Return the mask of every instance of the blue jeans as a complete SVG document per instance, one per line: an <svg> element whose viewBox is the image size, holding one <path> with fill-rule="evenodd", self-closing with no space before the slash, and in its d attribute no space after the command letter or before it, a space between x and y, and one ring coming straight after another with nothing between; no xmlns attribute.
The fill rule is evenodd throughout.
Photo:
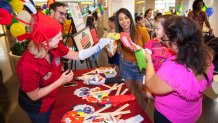
<svg viewBox="0 0 218 123"><path fill-rule="evenodd" d="M133 62L131 62L124 60L121 58L120 61L120 73L121 77L125 79L126 80L138 81L143 82L143 76L145 76L145 71L141 72L140 72L137 64Z"/></svg>
<svg viewBox="0 0 218 123"><path fill-rule="evenodd" d="M52 111L48 110L47 112L39 113L33 113L27 112L29 117L30 117L30 118L32 122L33 123L48 123L49 122L50 112Z"/></svg>

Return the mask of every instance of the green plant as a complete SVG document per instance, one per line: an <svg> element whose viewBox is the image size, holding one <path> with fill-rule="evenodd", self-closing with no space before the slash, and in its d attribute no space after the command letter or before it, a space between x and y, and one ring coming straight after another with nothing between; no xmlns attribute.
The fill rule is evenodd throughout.
<svg viewBox="0 0 218 123"><path fill-rule="evenodd" d="M23 56L21 55L26 51L29 41L21 41L23 42L17 41L19 42L16 42L14 46L10 48L12 52L13 55Z"/></svg>

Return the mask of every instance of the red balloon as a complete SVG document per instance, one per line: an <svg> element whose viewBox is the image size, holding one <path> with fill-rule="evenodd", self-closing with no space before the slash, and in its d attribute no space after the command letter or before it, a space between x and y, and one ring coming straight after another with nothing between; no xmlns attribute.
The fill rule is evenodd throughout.
<svg viewBox="0 0 218 123"><path fill-rule="evenodd" d="M0 24L5 25L10 25L12 22L12 15L10 15L10 14L6 9L2 8L0 8Z"/></svg>

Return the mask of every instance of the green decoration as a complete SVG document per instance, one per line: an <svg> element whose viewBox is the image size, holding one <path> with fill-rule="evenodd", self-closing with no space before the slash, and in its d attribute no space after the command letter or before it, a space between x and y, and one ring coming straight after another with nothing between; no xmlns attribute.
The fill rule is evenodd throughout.
<svg viewBox="0 0 218 123"><path fill-rule="evenodd" d="M140 71L144 71L146 69L147 65L146 61L144 57L144 54L142 49L138 49L140 50L137 50L134 52L135 54L138 65Z"/></svg>
<svg viewBox="0 0 218 123"><path fill-rule="evenodd" d="M49 15L49 9L46 9L45 13L47 14L45 15Z"/></svg>
<svg viewBox="0 0 218 123"><path fill-rule="evenodd" d="M5 0L10 3L12 0Z"/></svg>
<svg viewBox="0 0 218 123"><path fill-rule="evenodd" d="M15 23L18 23L18 20L14 18L12 18L12 22L9 26L8 24L9 29L11 26L12 25Z"/></svg>
<svg viewBox="0 0 218 123"><path fill-rule="evenodd" d="M103 9L102 6L99 7L100 11L104 10Z"/></svg>

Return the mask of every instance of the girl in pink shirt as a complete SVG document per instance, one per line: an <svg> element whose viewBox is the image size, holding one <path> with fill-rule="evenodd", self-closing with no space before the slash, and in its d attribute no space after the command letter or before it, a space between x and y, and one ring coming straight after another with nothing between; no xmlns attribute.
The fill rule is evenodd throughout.
<svg viewBox="0 0 218 123"><path fill-rule="evenodd" d="M201 30L193 20L189 18L182 16L176 16L166 20L163 24L164 30L164 34L162 40L175 54L175 55L167 59L162 65L159 69L155 75L154 67L151 55L146 52L145 57L147 61L146 76L146 86L153 94L155 96L154 101L155 106L154 117L154 122L157 123L195 123L200 116L202 111L202 96L207 86L211 86L214 66L211 62L213 58L212 53L208 46L204 44Z"/></svg>
<svg viewBox="0 0 218 123"><path fill-rule="evenodd" d="M173 17L170 15L167 15L163 16L159 18L158 19L156 24L157 28L155 30L156 36L157 37L150 40L150 41L146 43L145 48L147 48L151 50L152 52L152 59L154 66L155 71L157 71L160 67L164 61L166 61L167 58L171 57L173 53L169 50L169 48L165 46L166 45L162 43L161 38L162 38L164 34L163 32L163 28L162 24L165 20L171 18L169 17Z"/></svg>

